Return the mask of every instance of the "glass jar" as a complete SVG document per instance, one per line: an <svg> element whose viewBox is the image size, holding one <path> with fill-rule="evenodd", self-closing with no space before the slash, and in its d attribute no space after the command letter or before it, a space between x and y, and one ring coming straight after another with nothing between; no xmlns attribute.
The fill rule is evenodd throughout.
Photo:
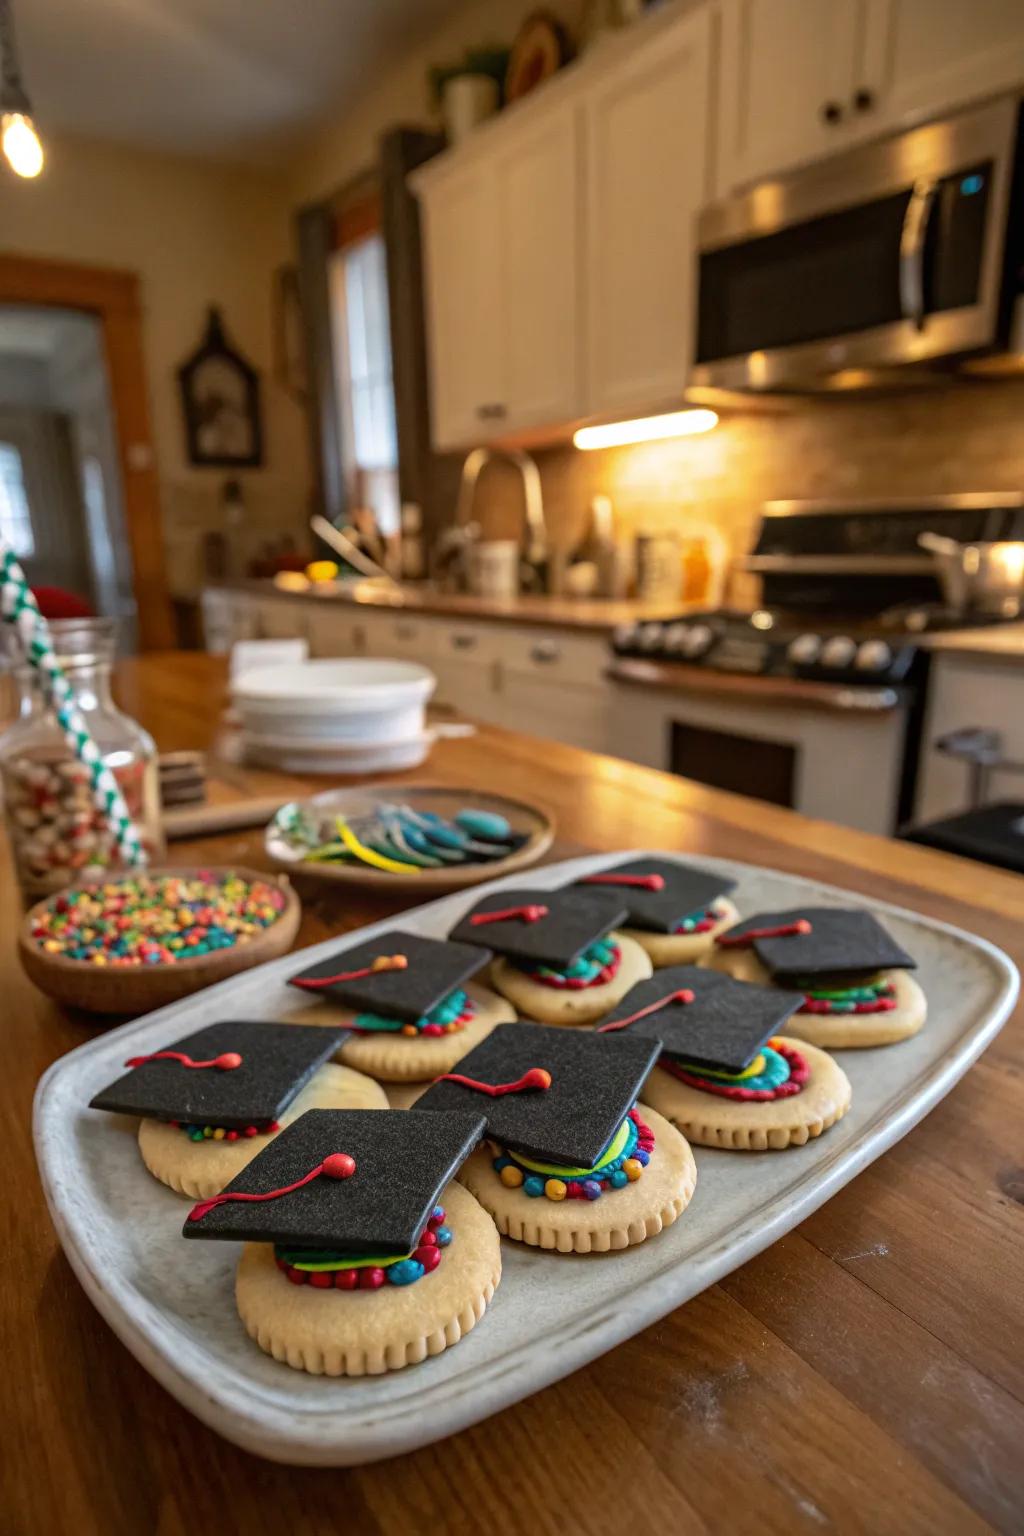
<svg viewBox="0 0 1024 1536"><path fill-rule="evenodd" d="M88 769L75 758L40 687L37 673L19 655L12 666L18 693L18 717L0 738L0 777L3 787L3 806L19 880L25 899L36 900L97 869L124 867L116 839L94 801ZM102 619L50 621L54 648L80 711L107 767L117 780L149 856L162 853L157 755L153 738L114 704L110 690L114 645L114 621Z"/></svg>

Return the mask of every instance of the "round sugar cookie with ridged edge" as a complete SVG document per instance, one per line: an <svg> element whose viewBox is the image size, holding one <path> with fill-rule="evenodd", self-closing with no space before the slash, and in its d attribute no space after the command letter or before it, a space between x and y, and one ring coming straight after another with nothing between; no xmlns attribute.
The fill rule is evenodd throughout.
<svg viewBox="0 0 1024 1536"><path fill-rule="evenodd" d="M337 1052L337 1060L382 1082L427 1082L453 1069L463 1056L485 1039L498 1024L515 1021L515 1012L508 1002L487 988L471 982L464 989L476 1005L476 1015L463 1028L450 1034L431 1037L410 1037L397 1032L382 1032L351 1036ZM300 1010L293 1010L284 1016L286 1022L350 1028L357 1015L324 999Z"/></svg>
<svg viewBox="0 0 1024 1536"><path fill-rule="evenodd" d="M160 1181L179 1193L199 1200L220 1192L279 1132L259 1134L234 1141L208 1139L194 1143L182 1129L151 1119L142 1119L139 1130L139 1148L146 1167ZM310 1109L388 1109L387 1097L379 1084L367 1076L334 1063L322 1065L280 1117L279 1125L282 1129Z"/></svg>
<svg viewBox="0 0 1024 1536"><path fill-rule="evenodd" d="M735 906L725 897L720 897L712 904L717 918L713 927L702 933L663 934L625 927L622 932L641 946L649 956L655 969L678 965L695 964L711 951L716 936L738 922L741 916Z"/></svg>
<svg viewBox="0 0 1024 1536"><path fill-rule="evenodd" d="M640 1178L617 1190L608 1190L596 1200L550 1200L544 1196L534 1197L504 1185L492 1166L494 1154L486 1145L475 1151L457 1175L494 1220L500 1234L543 1249L566 1253L599 1253L625 1249L657 1234L680 1216L693 1196L697 1174L692 1151L683 1136L662 1116L642 1104L638 1106L640 1116L655 1134L655 1152Z"/></svg>
<svg viewBox="0 0 1024 1536"><path fill-rule="evenodd" d="M786 1021L786 1031L793 1037L827 1049L866 1048L897 1043L918 1033L926 1021L927 1000L917 980L905 970L894 969L880 974L895 987L896 1009L875 1014L820 1014L798 1011ZM714 953L711 968L722 970L740 980L771 985L771 977L751 949L718 949Z"/></svg>
<svg viewBox="0 0 1024 1536"><path fill-rule="evenodd" d="M413 1107L421 1096L432 1084L432 1079L421 1082L398 1083L390 1082L383 1085L391 1109L409 1109Z"/></svg>
<svg viewBox="0 0 1024 1536"><path fill-rule="evenodd" d="M452 1182L440 1197L453 1238L438 1267L408 1286L385 1285L374 1291L339 1291L292 1284L276 1266L272 1244L246 1244L236 1276L236 1304L249 1337L276 1360L319 1376L373 1376L433 1357L455 1344L479 1322L499 1283L501 1272L500 1242L494 1223L466 1189Z"/></svg>
<svg viewBox="0 0 1024 1536"><path fill-rule="evenodd" d="M536 981L503 957L496 958L491 967L491 983L526 1018L555 1026L575 1026L591 1024L616 1005L635 984L650 977L653 972L651 960L640 945L619 931L607 936L621 947L621 962L613 981L581 989L552 987Z"/></svg>
<svg viewBox="0 0 1024 1536"><path fill-rule="evenodd" d="M777 1036L803 1056L811 1072L801 1093L772 1101L740 1101L701 1091L678 1080L670 1073L656 1066L644 1088L645 1099L694 1144L724 1149L753 1151L780 1150L791 1145L804 1145L841 1119L850 1107L853 1090L844 1072L825 1052L802 1041Z"/></svg>

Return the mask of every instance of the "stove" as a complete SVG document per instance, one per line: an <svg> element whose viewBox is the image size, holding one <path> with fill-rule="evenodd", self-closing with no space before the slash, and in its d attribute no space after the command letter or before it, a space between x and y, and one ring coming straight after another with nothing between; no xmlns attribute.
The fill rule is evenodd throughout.
<svg viewBox="0 0 1024 1536"><path fill-rule="evenodd" d="M740 566L760 579L760 603L751 611L721 609L620 626L612 636L616 720L631 757L704 783L800 810L811 816L890 835L911 816L925 739L930 660L928 634L1005 621L1017 614L954 614L943 608L933 558L918 547L918 534L931 531L965 542L1024 537L1024 496L994 494L851 503L773 502L764 507L756 546ZM635 659L671 666L636 666Z"/></svg>
<svg viewBox="0 0 1024 1536"><path fill-rule="evenodd" d="M920 638L934 632L963 629L1020 618L1019 612L961 614L943 607L931 556L918 549L917 535L926 531L945 533L960 540L1024 537L1024 496L988 495L854 503L776 502L765 505L756 549L739 567L761 577L763 605L749 612L723 610L685 613L676 618L618 626L611 640L616 655L677 663L750 676L790 677L851 685L909 685L918 680L924 666Z"/></svg>

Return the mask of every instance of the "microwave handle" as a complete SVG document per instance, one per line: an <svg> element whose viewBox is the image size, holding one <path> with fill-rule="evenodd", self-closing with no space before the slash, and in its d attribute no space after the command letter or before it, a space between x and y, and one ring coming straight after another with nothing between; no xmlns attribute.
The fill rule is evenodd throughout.
<svg viewBox="0 0 1024 1536"><path fill-rule="evenodd" d="M939 180L921 177L915 182L905 212L901 233L899 252L899 283L901 314L919 330L923 329L925 317L924 266L925 247L930 221L940 186Z"/></svg>

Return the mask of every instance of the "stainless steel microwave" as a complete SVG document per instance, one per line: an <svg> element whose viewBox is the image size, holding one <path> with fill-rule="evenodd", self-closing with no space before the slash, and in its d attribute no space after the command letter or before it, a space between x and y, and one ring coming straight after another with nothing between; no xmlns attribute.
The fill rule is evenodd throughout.
<svg viewBox="0 0 1024 1536"><path fill-rule="evenodd" d="M1014 304L1022 285L1024 188L1020 100L1013 96L845 153L787 178L764 184L703 210L698 223L698 311L692 384L732 389L777 390L828 387L830 377L856 384L861 373L1003 351L1009 346Z"/></svg>

